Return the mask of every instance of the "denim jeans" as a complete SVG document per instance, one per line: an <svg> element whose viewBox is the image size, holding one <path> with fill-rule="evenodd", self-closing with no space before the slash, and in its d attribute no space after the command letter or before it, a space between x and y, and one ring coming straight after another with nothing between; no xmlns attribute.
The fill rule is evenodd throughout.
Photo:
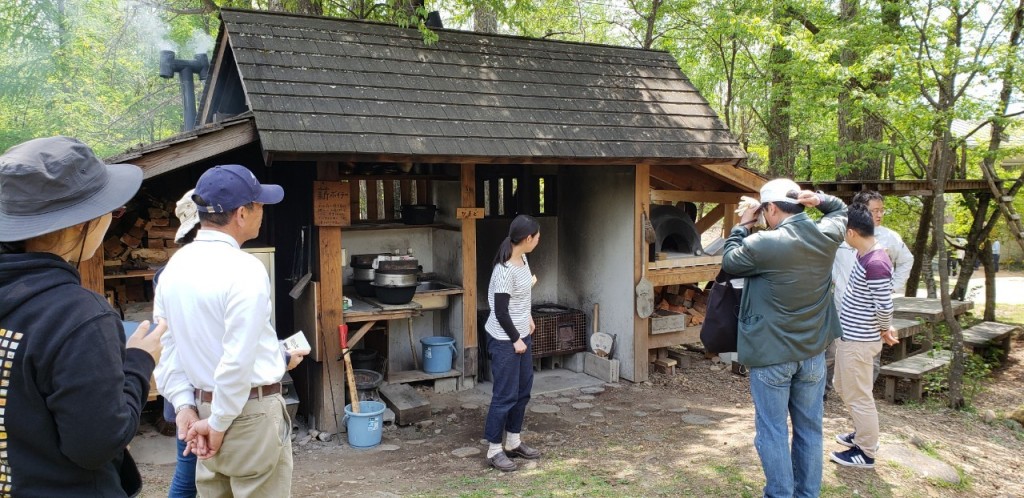
<svg viewBox="0 0 1024 498"><path fill-rule="evenodd" d="M766 478L764 497L818 497L822 478L823 442L822 438L823 398L825 383L825 370L824 352L805 360L751 368L749 372L751 392L755 407L755 443ZM793 432L791 447L787 422L791 417Z"/></svg>
<svg viewBox="0 0 1024 498"><path fill-rule="evenodd" d="M193 453L183 457L182 454L186 446L185 442L175 436L177 443L177 462L168 493L168 498L195 498L197 494L195 475L196 471L197 458Z"/></svg>
<svg viewBox="0 0 1024 498"><path fill-rule="evenodd" d="M499 340L489 336L487 346L491 369L493 386L492 398L488 411L485 424L485 437L490 443L498 444L503 442L503 432L521 433L527 404L530 399L533 382L532 335L523 338L528 350L522 354L515 353L512 342Z"/></svg>

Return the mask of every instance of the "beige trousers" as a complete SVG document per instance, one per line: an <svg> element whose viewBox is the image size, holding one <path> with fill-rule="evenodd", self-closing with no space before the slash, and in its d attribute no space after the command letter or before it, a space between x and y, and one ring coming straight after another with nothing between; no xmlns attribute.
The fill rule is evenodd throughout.
<svg viewBox="0 0 1024 498"><path fill-rule="evenodd" d="M291 424L283 397L278 394L251 399L245 404L242 412L232 423L225 435L224 441L216 456L207 460L199 460L196 471L196 484L199 495L205 498L234 497L290 497L293 464L290 438ZM211 403L200 403L198 407L200 417L204 419L210 417Z"/></svg>
<svg viewBox="0 0 1024 498"><path fill-rule="evenodd" d="M851 415L856 433L854 442L868 456L874 458L878 447L879 427L877 411L873 394L873 359L882 349L882 341L862 342L837 340L834 381L834 388L841 396Z"/></svg>

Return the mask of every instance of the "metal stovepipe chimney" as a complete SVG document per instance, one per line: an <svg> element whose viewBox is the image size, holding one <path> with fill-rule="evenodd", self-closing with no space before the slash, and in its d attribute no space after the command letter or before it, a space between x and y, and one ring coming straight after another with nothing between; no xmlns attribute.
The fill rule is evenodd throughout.
<svg viewBox="0 0 1024 498"><path fill-rule="evenodd" d="M206 81L210 66L208 56L204 53L196 54L193 60L185 60L175 59L175 51L163 50L160 55L159 75L168 79L173 77L174 73L178 73L184 111L184 122L183 131L190 131L196 127L197 113L193 75L198 75L200 81Z"/></svg>

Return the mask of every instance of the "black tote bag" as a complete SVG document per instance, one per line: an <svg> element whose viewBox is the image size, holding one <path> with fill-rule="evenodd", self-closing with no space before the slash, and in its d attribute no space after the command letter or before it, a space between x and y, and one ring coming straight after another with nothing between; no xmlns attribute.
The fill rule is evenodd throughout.
<svg viewBox="0 0 1024 498"><path fill-rule="evenodd" d="M732 287L731 280L736 277L722 270L717 276L711 288L707 303L706 315L700 333L700 338L707 352L714 353L735 352L737 348L737 339L738 319L742 290Z"/></svg>

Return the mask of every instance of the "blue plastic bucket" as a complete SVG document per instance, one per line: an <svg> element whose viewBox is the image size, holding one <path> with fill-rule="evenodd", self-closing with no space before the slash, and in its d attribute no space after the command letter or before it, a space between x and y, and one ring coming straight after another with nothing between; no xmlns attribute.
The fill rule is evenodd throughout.
<svg viewBox="0 0 1024 498"><path fill-rule="evenodd" d="M454 355L456 351L453 338L436 336L421 339L423 350L423 371L427 373L444 373L449 372L452 368Z"/></svg>
<svg viewBox="0 0 1024 498"><path fill-rule="evenodd" d="M367 448L379 445L382 439L383 415L386 407L385 403L374 401L360 401L360 413L352 413L351 404L345 406L345 414L344 421L346 425L349 445L356 448Z"/></svg>

